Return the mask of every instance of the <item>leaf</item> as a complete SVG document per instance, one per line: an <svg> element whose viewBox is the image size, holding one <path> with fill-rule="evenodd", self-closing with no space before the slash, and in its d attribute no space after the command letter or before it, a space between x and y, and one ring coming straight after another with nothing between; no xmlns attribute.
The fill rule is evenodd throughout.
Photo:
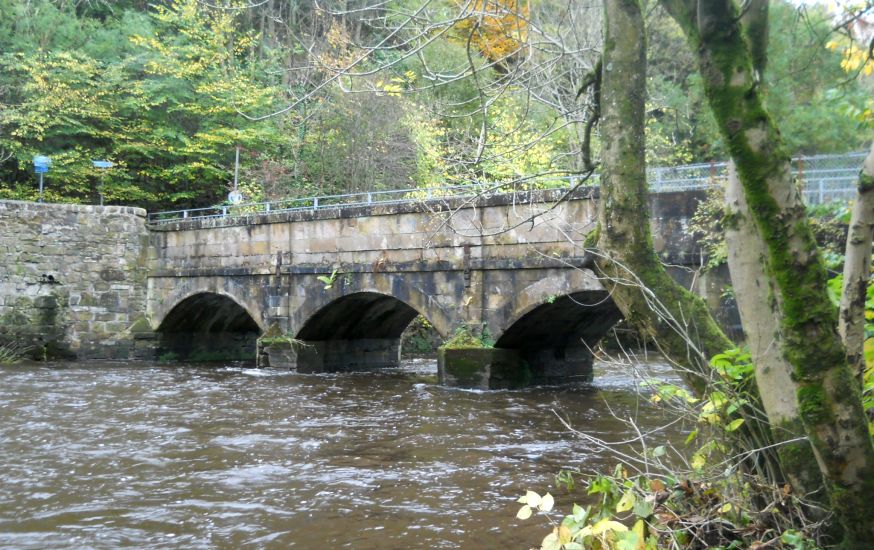
<svg viewBox="0 0 874 550"><path fill-rule="evenodd" d="M619 522L606 518L597 522L591 529L591 535L598 536L608 531L617 532L627 532L628 528L623 524Z"/></svg>
<svg viewBox="0 0 874 550"><path fill-rule="evenodd" d="M574 504L572 512L573 518L576 522L583 522L588 515L588 510L583 508L577 504Z"/></svg>
<svg viewBox="0 0 874 550"><path fill-rule="evenodd" d="M542 498L538 506L539 509L544 512L548 512L552 510L554 505L554 499L548 491Z"/></svg>
<svg viewBox="0 0 874 550"><path fill-rule="evenodd" d="M561 550L561 546L562 546L557 533L554 531L545 537L542 542L541 546L541 550Z"/></svg>
<svg viewBox="0 0 874 550"><path fill-rule="evenodd" d="M637 517L642 518L647 518L652 515L654 510L653 505L649 502L641 500L638 500L635 504L633 508L633 512Z"/></svg>
<svg viewBox="0 0 874 550"><path fill-rule="evenodd" d="M626 512L632 509L636 501L634 493L630 489L624 493L624 494L616 506L616 512L621 513Z"/></svg>
<svg viewBox="0 0 874 550"><path fill-rule="evenodd" d="M525 520L531 517L532 513L532 508L527 505L523 505L516 514L516 518L521 520Z"/></svg>
<svg viewBox="0 0 874 550"><path fill-rule="evenodd" d="M731 432L735 431L744 423L744 419L742 418L738 418L729 423L726 427L726 431Z"/></svg>
<svg viewBox="0 0 874 550"><path fill-rule="evenodd" d="M664 491L666 487L663 481L656 479L654 479L649 481L650 488L652 491L659 492Z"/></svg>
<svg viewBox="0 0 874 550"><path fill-rule="evenodd" d="M632 531L637 537L637 543L635 546L635 550L644 550L645 546L645 525L643 520L638 520L633 527Z"/></svg>
<svg viewBox="0 0 874 550"><path fill-rule="evenodd" d="M584 546L581 543L577 542L570 542L566 544L565 543L564 548L566 550L584 550Z"/></svg>
<svg viewBox="0 0 874 550"><path fill-rule="evenodd" d="M537 507L541 503L541 498L539 494L533 491L528 490L523 498L525 499L518 501L524 503L533 508Z"/></svg>
<svg viewBox="0 0 874 550"><path fill-rule="evenodd" d="M666 448L663 446L658 446L653 449L653 455L656 459L657 458L664 456L666 453Z"/></svg>
<svg viewBox="0 0 874 550"><path fill-rule="evenodd" d="M696 452L692 458L691 465L696 471L700 471L704 467L706 463L706 458L701 452Z"/></svg>
<svg viewBox="0 0 874 550"><path fill-rule="evenodd" d="M719 508L719 513L724 514L732 510L732 504L730 503L725 503L724 505Z"/></svg>

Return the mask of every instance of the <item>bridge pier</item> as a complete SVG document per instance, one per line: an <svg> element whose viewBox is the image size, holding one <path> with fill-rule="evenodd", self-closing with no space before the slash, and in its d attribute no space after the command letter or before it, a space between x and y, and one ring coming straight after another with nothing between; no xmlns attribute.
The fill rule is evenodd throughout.
<svg viewBox="0 0 874 550"><path fill-rule="evenodd" d="M438 353L438 380L441 385L456 387L480 389L505 389L526 386L530 380L530 368L517 351L494 348L439 348Z"/></svg>
<svg viewBox="0 0 874 550"><path fill-rule="evenodd" d="M263 366L284 368L301 373L318 373L367 370L398 367L400 363L400 338L360 338L362 339L311 341L288 341L270 342L261 346L259 357L267 356L267 360L259 362Z"/></svg>
<svg viewBox="0 0 874 550"><path fill-rule="evenodd" d="M549 385L572 383L587 383L593 381L593 369L594 357L590 350L582 345L559 349L544 349L524 351L520 354L529 364L538 366L532 374L533 383Z"/></svg>
<svg viewBox="0 0 874 550"><path fill-rule="evenodd" d="M438 381L446 386L480 389L510 389L533 385L566 384L576 382L591 382L593 377L593 355L586 347L574 347L561 350L551 349L525 350L494 348L442 348L438 350Z"/></svg>

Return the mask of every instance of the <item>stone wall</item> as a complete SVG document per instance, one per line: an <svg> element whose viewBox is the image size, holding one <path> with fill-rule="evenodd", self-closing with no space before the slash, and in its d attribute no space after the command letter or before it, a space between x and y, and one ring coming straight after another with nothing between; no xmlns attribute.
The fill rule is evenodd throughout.
<svg viewBox="0 0 874 550"><path fill-rule="evenodd" d="M149 328L145 319L146 269L146 249L148 241L144 209L112 206L103 207L93 206L0 201L0 344L3 340L31 346L31 354L39 358L72 357L81 358L126 358L149 353L153 346L148 340L135 338L140 330ZM147 330L141 334L147 338L151 335Z"/></svg>

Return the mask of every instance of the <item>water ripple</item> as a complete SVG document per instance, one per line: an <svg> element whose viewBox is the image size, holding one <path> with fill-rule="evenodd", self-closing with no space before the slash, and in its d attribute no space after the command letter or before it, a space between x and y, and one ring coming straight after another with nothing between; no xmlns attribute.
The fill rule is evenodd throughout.
<svg viewBox="0 0 874 550"><path fill-rule="evenodd" d="M626 427L611 416L639 414L642 426L656 427L662 420L639 395L637 385L642 376L601 370L594 386L491 392L444 388L421 380L434 375L434 362L416 360L395 371L303 376L277 370L258 370L237 364L214 368L144 364L66 364L0 368L0 548L286 548L353 547L360 550L403 547L468 548L535 546L543 535L543 525L516 523L514 497L528 489L548 490L556 472L568 466L612 466L596 449L572 438L556 415L570 419L575 427L621 436ZM654 375L670 380L670 372L655 364Z"/></svg>

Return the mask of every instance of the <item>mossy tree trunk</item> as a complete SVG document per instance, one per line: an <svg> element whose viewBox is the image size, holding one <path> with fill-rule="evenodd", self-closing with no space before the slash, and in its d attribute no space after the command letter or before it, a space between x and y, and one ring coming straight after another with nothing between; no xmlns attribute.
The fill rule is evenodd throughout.
<svg viewBox="0 0 874 550"><path fill-rule="evenodd" d="M872 238L874 238L874 142L865 160L859 177L858 192L852 211L846 248L846 254L843 275L843 286L840 307L840 317L839 331L847 349L847 354L851 365L861 383L865 367L864 355L865 325L865 306L871 260Z"/></svg>
<svg viewBox="0 0 874 550"><path fill-rule="evenodd" d="M818 501L826 499L822 489L822 478L810 444L806 439L795 389L792 379L793 368L782 353L783 346L778 305L774 303L779 297L773 279L768 276L766 267L768 259L767 248L757 232L754 219L745 198L735 165L730 161L725 193L726 213L725 236L728 266L746 339L755 367L755 382L775 440L784 444L776 448L784 473L798 495L810 495ZM741 19L750 48L753 65L757 78L761 79L767 64L768 21L769 8L767 0L749 0Z"/></svg>
<svg viewBox="0 0 874 550"><path fill-rule="evenodd" d="M778 312L774 302L778 297L773 280L766 274L767 249L758 234L733 163L730 163L725 196L727 222L725 232L727 259L735 296L748 347L755 366L755 380L775 441L785 443L778 448L777 453L785 474L797 494L825 498L821 493L822 478L810 445L806 439L792 377L793 369L782 353L783 345Z"/></svg>
<svg viewBox="0 0 874 550"><path fill-rule="evenodd" d="M827 296L827 275L790 170L789 157L780 134L763 105L750 48L740 26L738 8L732 0L661 0L662 4L681 27L697 57L708 101L735 165L759 236L766 245L768 275L773 278L777 296L773 303L779 315L783 355L793 368L793 380L805 430L813 447L831 504L844 530L844 546L857 548L869 545L874 536L874 452L861 403L861 395L837 329L838 315Z"/></svg>
<svg viewBox="0 0 874 550"><path fill-rule="evenodd" d="M710 374L709 358L734 346L717 325L702 300L676 283L665 271L654 251L649 222L648 194L645 167L646 42L639 0L608 0L604 2L605 38L602 68L600 129L602 146L601 188L598 208L600 229L597 248L610 253L598 259L596 266L610 288L614 301L630 324L653 340L666 355L680 366L685 379L699 394L703 393Z"/></svg>

